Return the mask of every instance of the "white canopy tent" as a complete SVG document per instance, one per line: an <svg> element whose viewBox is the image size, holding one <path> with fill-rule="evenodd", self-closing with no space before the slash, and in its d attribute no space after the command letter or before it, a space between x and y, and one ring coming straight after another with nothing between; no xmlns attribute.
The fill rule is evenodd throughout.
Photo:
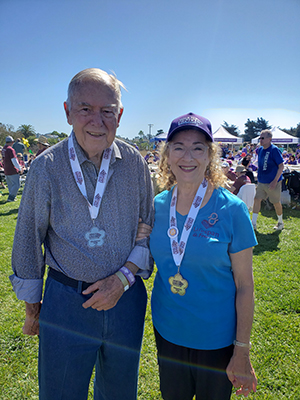
<svg viewBox="0 0 300 400"><path fill-rule="evenodd" d="M240 144L243 142L242 139L231 134L222 126L221 126L213 133L213 137L215 142L219 142L231 144Z"/></svg>
<svg viewBox="0 0 300 400"><path fill-rule="evenodd" d="M272 142L275 144L295 144L299 143L299 138L293 136L288 134L281 130L277 127L275 127L271 129L273 135ZM251 143L257 144L259 141L259 136L251 140Z"/></svg>
<svg viewBox="0 0 300 400"><path fill-rule="evenodd" d="M167 132L162 132L164 133L161 133L155 136L150 139L150 142L157 141L165 141L167 137Z"/></svg>

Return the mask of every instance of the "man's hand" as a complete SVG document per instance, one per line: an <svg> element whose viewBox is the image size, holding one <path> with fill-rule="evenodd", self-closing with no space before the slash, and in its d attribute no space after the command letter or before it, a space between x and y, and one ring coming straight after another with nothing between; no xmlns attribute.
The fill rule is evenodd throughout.
<svg viewBox="0 0 300 400"><path fill-rule="evenodd" d="M113 308L121 297L124 292L124 287L120 279L116 275L112 275L104 279L96 282L90 286L84 291L82 293L85 295L95 292L91 298L81 305L85 308L91 307L99 311L103 310L107 310Z"/></svg>
<svg viewBox="0 0 300 400"><path fill-rule="evenodd" d="M39 319L40 311L42 303L41 302L37 303L29 303L25 302L26 306L26 316L24 324L22 330L23 330L23 334L34 336L35 335L39 335Z"/></svg>
<svg viewBox="0 0 300 400"><path fill-rule="evenodd" d="M269 185L270 190L274 190L276 188L277 182L276 180L273 180Z"/></svg>

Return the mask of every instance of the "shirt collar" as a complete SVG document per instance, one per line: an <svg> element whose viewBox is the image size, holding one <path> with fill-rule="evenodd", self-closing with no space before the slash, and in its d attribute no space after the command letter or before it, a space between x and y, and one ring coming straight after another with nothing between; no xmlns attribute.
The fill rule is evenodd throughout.
<svg viewBox="0 0 300 400"><path fill-rule="evenodd" d="M80 145L79 145L75 135L74 131L72 131L74 145L75 149L78 159L80 165L86 161L89 161ZM113 143L113 150L111 159L110 164L113 164L116 160L117 159L122 159L122 156L119 148L115 141Z"/></svg>

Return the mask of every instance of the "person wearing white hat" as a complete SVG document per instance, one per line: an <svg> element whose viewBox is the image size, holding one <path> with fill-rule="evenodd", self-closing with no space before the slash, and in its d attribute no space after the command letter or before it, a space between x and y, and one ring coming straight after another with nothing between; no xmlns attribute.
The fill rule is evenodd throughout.
<svg viewBox="0 0 300 400"><path fill-rule="evenodd" d="M40 155L42 153L50 146L46 137L45 136L41 136L35 141L37 141L38 147L39 149L36 155L36 157Z"/></svg>
<svg viewBox="0 0 300 400"><path fill-rule="evenodd" d="M14 140L12 136L6 136L6 143L2 150L3 165L5 177L9 191L9 195L6 202L11 202L15 201L20 185L20 173L22 172L22 168L19 163L14 149L12 147Z"/></svg>

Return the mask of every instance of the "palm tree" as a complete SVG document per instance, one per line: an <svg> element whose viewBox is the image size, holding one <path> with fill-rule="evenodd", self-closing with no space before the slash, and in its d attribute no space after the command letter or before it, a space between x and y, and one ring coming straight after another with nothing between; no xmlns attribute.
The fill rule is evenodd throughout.
<svg viewBox="0 0 300 400"><path fill-rule="evenodd" d="M17 131L17 132L23 136L27 139L28 137L36 134L34 127L32 125L28 125L24 124L22 125L20 125Z"/></svg>

